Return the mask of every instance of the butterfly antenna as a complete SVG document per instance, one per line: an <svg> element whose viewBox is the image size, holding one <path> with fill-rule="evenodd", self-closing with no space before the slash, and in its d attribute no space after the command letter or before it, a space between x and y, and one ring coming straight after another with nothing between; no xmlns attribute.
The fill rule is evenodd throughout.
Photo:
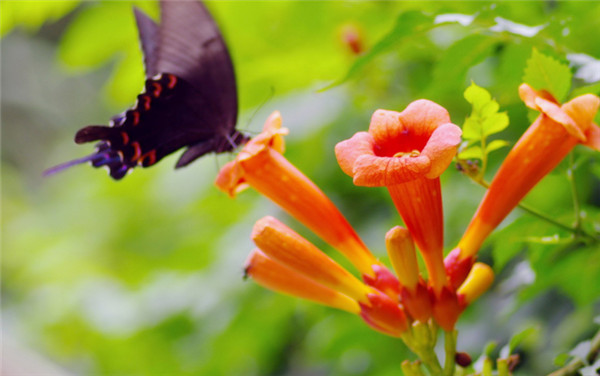
<svg viewBox="0 0 600 376"><path fill-rule="evenodd" d="M250 124L253 120L259 111L274 97L275 93L275 89L272 85L270 88L270 93L257 108L256 108L251 116L247 121L245 129L242 131L247 132L253 134L258 134L259 132L254 131L254 132L248 129Z"/></svg>

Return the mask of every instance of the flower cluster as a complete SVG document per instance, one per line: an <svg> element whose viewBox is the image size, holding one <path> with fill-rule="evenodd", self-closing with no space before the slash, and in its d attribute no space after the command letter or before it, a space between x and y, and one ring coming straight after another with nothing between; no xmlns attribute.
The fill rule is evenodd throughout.
<svg viewBox="0 0 600 376"><path fill-rule="evenodd" d="M453 337L455 323L463 310L489 288L494 278L490 266L476 262L476 254L484 240L535 184L558 164L577 143L600 149L600 130L593 120L600 104L600 99L592 94L578 97L561 106L549 94L522 84L519 91L526 105L542 113L511 151L499 170L458 246L444 258L442 194L439 177L452 161L461 140L461 129L450 122L448 111L429 100L414 101L402 112L378 110L373 114L368 132L360 132L336 145L335 152L340 167L359 186L386 187L406 227L396 226L386 233L385 244L395 274L375 258L348 222L326 195L283 156L285 128L281 128L281 117L276 111L267 119L262 133L247 143L235 159L223 167L216 180L217 186L232 197L245 188L251 187L269 198L348 259L360 274L359 279L310 242L273 217L261 218L254 226L252 237L256 247L248 257L245 268L246 275L265 287L359 315L370 326L381 333L401 338L423 361L433 374L440 374L439 363L426 361L433 352L438 326ZM425 263L426 275L419 270L417 250Z"/></svg>
<svg viewBox="0 0 600 376"><path fill-rule="evenodd" d="M482 264L473 270L474 275L457 290L450 290L443 260L443 220L439 176L450 163L460 141L461 130L450 121L447 111L433 102L422 100L413 103L402 113L379 110L373 116L369 132L362 132L336 146L336 155L343 170L353 176L356 185L387 186L408 228L394 227L386 235L386 245L396 276L376 259L340 212L321 190L287 160L282 154L284 147L282 136L288 130L282 129L279 112L270 116L261 134L246 144L236 159L224 166L217 178L217 187L233 196L249 185L272 200L346 257L362 276L359 280L314 245L274 218L266 217L257 222L251 236L257 247L246 262L246 274L265 287L358 314L374 329L392 336L403 337L414 322L427 323L432 318L446 330L451 331L461 311L491 284L493 274L490 268ZM428 281L420 274L413 238L426 262Z"/></svg>

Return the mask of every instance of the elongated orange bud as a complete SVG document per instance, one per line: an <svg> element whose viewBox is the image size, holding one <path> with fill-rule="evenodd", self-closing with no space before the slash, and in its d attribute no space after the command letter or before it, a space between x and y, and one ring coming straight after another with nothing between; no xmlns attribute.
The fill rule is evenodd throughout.
<svg viewBox="0 0 600 376"><path fill-rule="evenodd" d="M357 302L349 297L339 292L320 284L284 265L270 258L256 248L247 259L245 267L245 274L250 277L262 286L275 291L309 300L321 304L353 313L358 314L361 310Z"/></svg>
<svg viewBox="0 0 600 376"><path fill-rule="evenodd" d="M371 293L372 289L368 287L317 248L313 244L273 217L267 216L256 222L252 234L252 238L256 245L269 257L317 282L334 290L339 291L358 301L367 302L367 294Z"/></svg>
<svg viewBox="0 0 600 376"><path fill-rule="evenodd" d="M414 292L419 281L419 269L417 261L415 248L409 231L397 225L386 233L386 247L390 260L399 280L401 285L410 291Z"/></svg>

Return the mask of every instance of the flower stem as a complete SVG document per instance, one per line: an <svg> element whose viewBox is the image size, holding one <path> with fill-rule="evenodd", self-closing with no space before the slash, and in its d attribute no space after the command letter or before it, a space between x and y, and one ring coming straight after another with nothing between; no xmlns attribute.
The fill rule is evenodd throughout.
<svg viewBox="0 0 600 376"><path fill-rule="evenodd" d="M600 329L594 336L591 341L590 348L585 360L575 356L573 360L563 367L555 371L547 376L571 376L576 375L578 370L586 365L586 361L589 364L595 363L594 362L600 353Z"/></svg>
<svg viewBox="0 0 600 376"><path fill-rule="evenodd" d="M444 376L453 376L455 369L456 342L458 332L455 330L451 332L444 332L444 337L445 341L444 345L445 351L445 356L446 354L444 365Z"/></svg>
<svg viewBox="0 0 600 376"><path fill-rule="evenodd" d="M569 182L572 194L573 203L573 207L575 214L575 221L574 228L577 230L581 230L581 215L579 199L575 182L574 175L574 159L572 151L569 155L569 166L566 172L567 176L567 179Z"/></svg>
<svg viewBox="0 0 600 376"><path fill-rule="evenodd" d="M508 364L508 359L497 359L497 375L500 376L509 376L510 374Z"/></svg>

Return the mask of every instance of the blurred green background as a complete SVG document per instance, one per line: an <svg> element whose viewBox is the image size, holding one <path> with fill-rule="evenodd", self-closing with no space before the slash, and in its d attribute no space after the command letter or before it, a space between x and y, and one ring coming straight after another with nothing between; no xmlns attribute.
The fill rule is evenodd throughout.
<svg viewBox="0 0 600 376"><path fill-rule="evenodd" d="M184 169L173 171L178 152L148 170L139 168L120 182L112 181L103 170L81 165L46 179L40 175L45 168L91 153L92 145L76 146L72 141L75 131L87 124L102 124L132 104L144 81L131 1L39 2L1 1L2 246L2 326L4 373L20 368L15 374L112 375L188 374L193 375L398 375L401 360L413 357L401 342L370 330L358 317L269 292L242 278L243 263L252 246L249 236L254 220L273 214L329 252L327 245L252 190L232 200L212 186L215 174L232 156L207 156ZM545 1L533 2L219 2L207 3L225 36L235 64L240 102L239 129L257 133L270 112L278 109L289 132L287 156L335 201L377 257L385 260L384 233L401 221L384 189L355 187L336 165L333 145L368 126L371 113L379 108L401 111L411 101L426 97L449 109L453 122L461 126L470 109L462 94L471 80L488 89L511 118L511 126L497 137L514 143L531 122L516 92L533 47L572 66L579 92L600 92L600 3ZM598 330L592 319L600 310L600 248L569 242L569 234L516 210L482 249L480 259L493 265L499 277L491 291L466 311L459 323L459 347L476 358L487 341L505 344L511 335L531 326L536 330L521 346L521 375L539 375L556 368L552 360ZM451 167L442 177L446 223L446 249L451 250L463 232L485 191ZM574 154L577 190L584 214L584 225L596 233L600 228L600 166L598 154L578 146ZM528 204L569 225L574 221L572 195L563 163L527 197ZM344 41L344 30L349 26L357 30L366 52L357 57ZM506 154L507 148L493 153L488 180ZM134 3L156 18L159 10L155 2Z"/></svg>

